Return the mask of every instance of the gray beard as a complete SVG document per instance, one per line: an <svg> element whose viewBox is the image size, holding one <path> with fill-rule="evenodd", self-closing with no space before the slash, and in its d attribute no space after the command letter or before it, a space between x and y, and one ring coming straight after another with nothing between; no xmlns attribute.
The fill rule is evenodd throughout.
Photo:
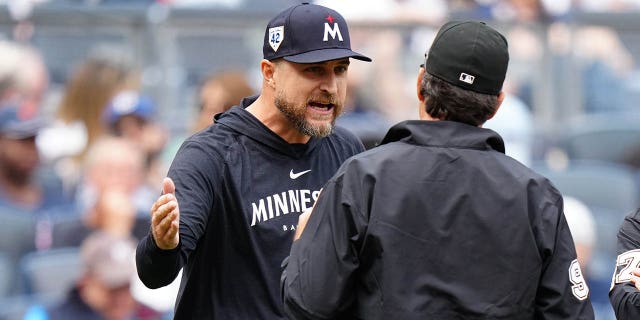
<svg viewBox="0 0 640 320"><path fill-rule="evenodd" d="M292 124L299 132L305 135L315 137L325 137L331 134L335 123L335 119L328 124L319 125L315 126L306 121L306 106L297 107L287 102L281 94L277 94L275 100L275 104L278 109Z"/></svg>

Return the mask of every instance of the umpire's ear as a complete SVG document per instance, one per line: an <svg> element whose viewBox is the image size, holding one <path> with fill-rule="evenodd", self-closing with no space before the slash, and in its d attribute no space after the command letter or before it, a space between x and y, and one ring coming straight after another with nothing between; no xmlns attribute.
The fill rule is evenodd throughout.
<svg viewBox="0 0 640 320"><path fill-rule="evenodd" d="M494 117L498 111L500 107L506 96L505 92L503 91L501 91L498 96L497 99L496 106L493 112L485 121L486 121Z"/></svg>
<svg viewBox="0 0 640 320"><path fill-rule="evenodd" d="M418 72L416 83L416 87L418 100L422 103L424 103L425 98L422 94L422 84L424 76L425 71L426 73L425 67L421 65Z"/></svg>

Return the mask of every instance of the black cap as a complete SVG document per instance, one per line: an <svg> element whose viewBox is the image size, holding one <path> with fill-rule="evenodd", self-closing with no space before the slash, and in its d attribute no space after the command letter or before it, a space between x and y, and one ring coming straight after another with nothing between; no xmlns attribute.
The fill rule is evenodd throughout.
<svg viewBox="0 0 640 320"><path fill-rule="evenodd" d="M271 60L280 58L297 63L314 63L350 57L358 60L371 61L368 57L351 50L349 32L346 22L342 16L334 10L323 6L307 3L303 3L291 7L280 13L268 23L264 36L263 53L264 59Z"/></svg>
<svg viewBox="0 0 640 320"><path fill-rule="evenodd" d="M429 51L425 65L428 73L455 86L485 94L497 95L501 92L507 69L509 57L507 40L502 34L482 22L470 21L452 21L443 25L437 34Z"/></svg>

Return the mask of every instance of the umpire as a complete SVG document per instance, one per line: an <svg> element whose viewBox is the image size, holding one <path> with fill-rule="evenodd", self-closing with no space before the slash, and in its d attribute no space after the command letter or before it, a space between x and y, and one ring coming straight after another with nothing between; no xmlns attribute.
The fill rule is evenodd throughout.
<svg viewBox="0 0 640 320"><path fill-rule="evenodd" d="M504 98L502 87L509 59L507 41L501 34L481 22L447 22L439 31L417 76L417 92L420 120L401 122L390 129L380 146L348 159L323 189L311 214L302 215L282 282L285 313L293 319L594 319L589 291L581 272L571 235L563 213L563 201L560 193L548 180L506 155L503 140L496 132L480 127L495 114Z"/></svg>

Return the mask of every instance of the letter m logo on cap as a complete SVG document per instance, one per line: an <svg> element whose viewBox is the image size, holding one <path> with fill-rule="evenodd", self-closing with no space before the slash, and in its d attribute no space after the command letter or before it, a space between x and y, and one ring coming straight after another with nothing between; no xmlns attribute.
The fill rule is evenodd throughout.
<svg viewBox="0 0 640 320"><path fill-rule="evenodd" d="M334 19L331 15L327 15L329 16L325 19L329 21L330 22L325 22L324 25L324 34L323 41L326 42L328 41L328 36L331 35L332 39L335 39L337 35L339 40L339 41L343 41L343 38L340 31L339 26L337 22L332 22L335 20ZM333 29L330 25L330 23L333 23Z"/></svg>

